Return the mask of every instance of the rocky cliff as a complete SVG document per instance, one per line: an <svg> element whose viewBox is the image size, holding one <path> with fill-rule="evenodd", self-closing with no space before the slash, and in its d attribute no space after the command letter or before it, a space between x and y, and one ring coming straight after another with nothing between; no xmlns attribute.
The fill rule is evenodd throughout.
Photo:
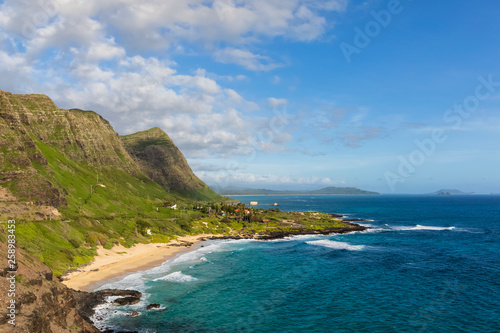
<svg viewBox="0 0 500 333"><path fill-rule="evenodd" d="M51 148L68 159L80 164L87 164L97 169L102 168L113 167L135 175L139 173L139 169L122 145L119 135L115 133L110 124L95 112L88 111L59 109L46 95L16 95L0 90L0 183L5 184L18 199L24 201L32 201L57 207L66 204L67 190L54 176L48 162L50 152L44 152L42 146Z"/></svg>
<svg viewBox="0 0 500 333"><path fill-rule="evenodd" d="M189 166L184 156L167 134L158 127L145 131L121 137L127 150L147 176L169 190L179 194L201 200L212 200L218 197L212 190L195 175Z"/></svg>
<svg viewBox="0 0 500 333"><path fill-rule="evenodd" d="M6 272L10 270L4 261L0 268L0 315L0 332L24 332L28 333L71 332L99 332L94 326L77 313L77 302L72 291L55 279L50 270L41 261L19 249L15 255L18 263L15 288L11 287L10 281L6 278L11 275ZM11 299L15 299L15 318L15 327L8 322L12 319L6 315L11 312L6 308ZM0 242L0 258L7 258L7 247L4 242ZM8 291L15 289L15 297L11 298Z"/></svg>
<svg viewBox="0 0 500 333"><path fill-rule="evenodd" d="M135 197L141 198L174 200L180 196L190 199L219 199L218 195L193 174L182 154L165 132L157 128L120 138L108 122L95 112L76 109L66 110L58 108L49 97L42 95L17 95L0 91L0 186L18 201L34 203L39 206L45 205L57 208L70 206L74 214L85 215L102 214L104 209L113 214L120 209L120 204L135 209L143 205L127 199ZM100 198L96 198L95 194L98 189Z"/></svg>

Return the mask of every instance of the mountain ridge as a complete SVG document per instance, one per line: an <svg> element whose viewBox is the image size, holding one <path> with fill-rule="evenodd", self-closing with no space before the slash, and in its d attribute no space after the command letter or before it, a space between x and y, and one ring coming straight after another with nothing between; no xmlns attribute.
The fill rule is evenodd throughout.
<svg viewBox="0 0 500 333"><path fill-rule="evenodd" d="M133 158L138 164L140 168L147 176L161 185L168 190L183 196L198 200L210 200L215 198L209 187L194 174L183 154L168 135L161 128L155 127L154 128L121 137L126 149Z"/></svg>
<svg viewBox="0 0 500 333"><path fill-rule="evenodd" d="M158 133L167 138L161 143L154 145L155 150L162 151L163 157L168 157L168 153L177 154L173 160L182 162L182 168L176 171L178 175L184 172L188 173L186 177L177 177L178 182L164 183L160 184L148 177L149 171L143 160L139 161L129 153L122 137L116 133L110 123L96 112L77 109L66 110L58 108L48 96L35 94L29 95L18 95L0 90L0 186L19 202L30 202L38 206L51 206L63 211L67 215L103 215L115 214L128 210L136 210L147 204L148 200L205 200L221 198L193 174L182 154L166 134L158 128L152 129L150 133ZM163 167L161 172L168 173L168 167Z"/></svg>
<svg viewBox="0 0 500 333"><path fill-rule="evenodd" d="M353 187L327 187L316 190L303 191L297 190L298 191L290 190L274 190L264 189L240 188L215 186L211 186L214 190L216 192L222 195L381 195L377 192L363 190Z"/></svg>

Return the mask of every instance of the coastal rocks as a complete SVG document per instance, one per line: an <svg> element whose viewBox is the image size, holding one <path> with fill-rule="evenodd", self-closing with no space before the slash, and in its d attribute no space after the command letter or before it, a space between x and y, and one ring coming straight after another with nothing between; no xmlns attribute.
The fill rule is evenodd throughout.
<svg viewBox="0 0 500 333"><path fill-rule="evenodd" d="M136 317L140 315L140 313L136 311L132 312L128 314L127 315L127 316L132 317Z"/></svg>
<svg viewBox="0 0 500 333"><path fill-rule="evenodd" d="M87 292L72 290L73 295L76 300L76 309L79 315L83 317L87 322L93 322L89 319L95 314L94 308L98 305L106 303L106 297L113 296L118 296L122 297L116 300L122 299L129 298L128 300L120 301L118 302L124 302L124 304L118 304L123 305L127 304L126 302L136 302L134 303L127 303L130 304L135 304L139 302L142 295L140 292L133 290L105 289L99 291L93 292Z"/></svg>
<svg viewBox="0 0 500 333"><path fill-rule="evenodd" d="M150 304L147 306L147 310L155 309L159 309L161 306L160 304L152 303L154 304Z"/></svg>
<svg viewBox="0 0 500 333"><path fill-rule="evenodd" d="M76 302L70 289L56 281L52 281L53 274L43 263L36 258L26 253L23 249L19 248L15 250L18 264L17 270L19 278L16 282L16 307L15 326L8 323L7 304L0 309L0 332L4 333L31 332L49 333L54 332L68 332L68 327L78 327L80 332L100 332L92 324L84 320L75 310ZM10 287L10 282L5 278L0 278L0 290L6 290L5 294L0 297L0 301L9 299L7 293ZM7 258L8 248L6 243L0 241L0 257Z"/></svg>
<svg viewBox="0 0 500 333"><path fill-rule="evenodd" d="M350 218L348 219L343 219L344 222L366 222L369 220L364 219L354 218Z"/></svg>
<svg viewBox="0 0 500 333"><path fill-rule="evenodd" d="M140 302L140 298L136 297L120 297L122 298L118 298L113 302L114 304L123 306L124 305L131 305L136 304Z"/></svg>
<svg viewBox="0 0 500 333"><path fill-rule="evenodd" d="M321 229L314 229L306 227L294 227L283 229L279 228L266 230L265 233L258 234L253 230L251 230L247 233L242 233L238 235L227 235L213 236L201 238L202 241L220 239L248 239L271 240L300 235L312 235L316 234L321 235L338 234L342 234L354 232L364 231L370 228L354 223L346 222L347 226L345 227L328 227Z"/></svg>
<svg viewBox="0 0 500 333"><path fill-rule="evenodd" d="M301 235L311 235L316 234L321 235L338 234L342 234L354 232L364 231L369 228L356 224L350 223L348 227L341 228L333 227L321 229L300 228L286 229L288 230L277 229L270 231L266 234L254 236L254 239L265 240L270 240L279 239L292 236Z"/></svg>

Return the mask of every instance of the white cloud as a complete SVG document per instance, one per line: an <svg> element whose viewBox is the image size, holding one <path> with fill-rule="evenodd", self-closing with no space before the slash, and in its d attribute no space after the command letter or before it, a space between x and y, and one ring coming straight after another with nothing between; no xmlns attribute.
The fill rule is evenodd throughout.
<svg viewBox="0 0 500 333"><path fill-rule="evenodd" d="M345 181L335 181L327 177L303 177L288 175L264 174L258 174L239 172L237 168L220 169L213 167L208 170L200 170L195 173L209 184L225 186L231 185L256 187L257 186L276 187L290 185L308 185L329 186L344 185Z"/></svg>
<svg viewBox="0 0 500 333"><path fill-rule="evenodd" d="M277 98L272 97L268 98L268 101L270 108L275 109L273 108L278 108L278 107L283 105L287 105L288 103L287 99L281 98Z"/></svg>
<svg viewBox="0 0 500 333"><path fill-rule="evenodd" d="M0 6L0 83L2 89L20 93L44 93L52 97L60 107L90 109L97 111L110 120L119 133L128 133L161 124L189 156L224 156L253 154L256 150L275 151L284 149L284 145L292 139L289 133L275 133L270 140L260 140L256 134L271 120L255 117L249 118L246 112L260 109L257 104L244 98L238 91L223 86L223 82L232 82L248 80L244 75L216 75L201 68L194 73L179 73L175 62L169 60L169 55L176 52L188 57L195 45L202 45L202 52L210 52L218 62L236 64L253 71L268 71L283 65L259 51L251 52L262 41L279 36L290 40L307 41L320 37L327 25L323 15L328 11L339 11L346 7L343 1L289 0L220 0L213 1L195 0L147 0L143 1L125 0L39 0L5 0ZM270 99L272 105L282 105L284 100Z"/></svg>
<svg viewBox="0 0 500 333"><path fill-rule="evenodd" d="M256 71L269 71L283 66L283 64L275 63L270 57L254 54L248 50L244 50L231 47L230 47L214 52L214 59L219 62L227 64L236 64L241 66L249 70Z"/></svg>

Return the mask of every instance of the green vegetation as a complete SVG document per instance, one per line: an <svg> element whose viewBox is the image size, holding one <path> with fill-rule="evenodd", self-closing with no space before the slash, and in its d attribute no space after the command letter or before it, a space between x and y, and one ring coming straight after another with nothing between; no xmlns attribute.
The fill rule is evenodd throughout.
<svg viewBox="0 0 500 333"><path fill-rule="evenodd" d="M153 128L146 131L140 132L122 137L124 146L140 167L142 172L173 194L193 200L206 201L211 201L222 200L223 198L214 192L198 178L193 173L181 151L177 148L173 142L165 132L159 128Z"/></svg>
<svg viewBox="0 0 500 333"><path fill-rule="evenodd" d="M277 209L263 210L246 207L219 196L194 175L182 154L165 132L158 128L122 137L115 133L108 122L92 111L58 109L48 97L41 95L14 95L0 91L0 201L0 220L16 219L16 238L19 246L51 268L56 276L88 262L95 256L98 245L110 250L117 243L129 248L137 243L167 242L181 235L209 234L226 235L264 235L276 232L301 232L305 230L322 230L334 227L346 227L344 223L326 214L281 212ZM0 224L0 241L5 242L6 224Z"/></svg>

